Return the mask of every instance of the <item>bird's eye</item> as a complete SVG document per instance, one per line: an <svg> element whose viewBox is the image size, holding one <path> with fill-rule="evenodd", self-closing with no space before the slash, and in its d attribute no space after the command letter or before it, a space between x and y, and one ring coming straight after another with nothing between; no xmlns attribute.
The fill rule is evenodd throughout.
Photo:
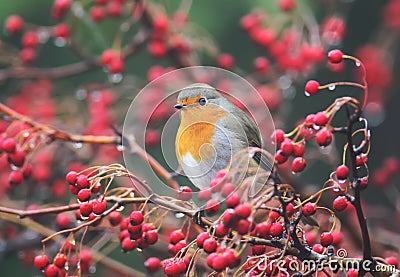
<svg viewBox="0 0 400 277"><path fill-rule="evenodd" d="M199 102L200 105L204 106L207 102L206 98L202 97L204 98L200 98L198 102Z"/></svg>

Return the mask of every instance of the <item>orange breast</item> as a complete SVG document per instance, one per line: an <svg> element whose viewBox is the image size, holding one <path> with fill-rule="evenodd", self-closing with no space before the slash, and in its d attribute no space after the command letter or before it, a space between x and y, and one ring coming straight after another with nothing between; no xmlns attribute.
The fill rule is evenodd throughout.
<svg viewBox="0 0 400 277"><path fill-rule="evenodd" d="M176 144L176 151L177 157L181 160L183 156L189 153L198 163L202 157L203 159L212 158L213 149L211 146L212 142L212 138L215 132L215 124L221 117L226 115L226 111L223 110L214 106L214 109L208 109L207 107L199 108L193 108L186 110L182 110L181 119L181 123L177 133Z"/></svg>

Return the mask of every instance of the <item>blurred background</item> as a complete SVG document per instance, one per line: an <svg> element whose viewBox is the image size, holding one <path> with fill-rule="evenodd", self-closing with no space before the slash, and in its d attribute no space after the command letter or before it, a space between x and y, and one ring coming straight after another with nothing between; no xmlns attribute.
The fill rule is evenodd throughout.
<svg viewBox="0 0 400 277"><path fill-rule="evenodd" d="M304 86L309 79L316 79L322 84L342 80L356 80L361 78L356 66L349 62L334 67L327 62L326 54L329 50L337 48L362 60L367 68L370 94L364 115L369 121L372 137L372 143L368 161L370 176L370 185L363 195L377 255L398 254L400 210L398 177L400 155L398 120L400 116L399 71L400 1L349 0L245 1L212 0L194 1L58 1L46 0L36 1L21 0L0 2L0 102L39 121L73 133L108 135L115 134L112 126L121 129L130 103L138 92L150 81L172 69L192 65L218 66L232 71L243 77L259 90L271 112L276 126L288 132L307 115L325 109L337 96L350 95L363 99L358 89L344 87L323 91L312 97L304 96ZM18 188L10 188L8 181L9 168L6 161L0 164L0 205L27 209L30 205L67 204L72 200L63 179L68 169L79 169L92 165L122 162L121 152L114 146L88 146L57 142L42 148L31 157L34 168L33 177ZM0 219L0 276L39 276L39 272L32 267L32 260L40 247L40 237L19 225ZM321 187L334 167L340 162L343 142L339 138L333 147L321 151L314 147L311 151L307 171L298 176L288 176L303 185L302 190L310 193ZM146 131L145 143L149 152L161 160L159 140L163 123L173 111L171 107L160 106L154 113L155 118ZM122 255L118 248L108 254L121 262L140 269L144 259L134 259L136 254ZM18 30L18 23L7 21L11 15L19 15L23 20L23 30ZM115 62L108 62L105 52L110 49L118 57ZM99 263L96 276L106 276L107 272ZM149 96L149 101L157 100L157 93ZM269 140L269 134L264 134L264 140ZM1 131L8 125L2 122ZM35 34L26 35L29 30Z"/></svg>

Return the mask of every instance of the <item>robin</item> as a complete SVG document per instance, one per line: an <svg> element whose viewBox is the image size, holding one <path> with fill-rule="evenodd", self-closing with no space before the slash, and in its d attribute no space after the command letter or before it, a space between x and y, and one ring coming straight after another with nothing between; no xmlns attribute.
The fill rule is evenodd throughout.
<svg viewBox="0 0 400 277"><path fill-rule="evenodd" d="M224 97L214 88L206 84L196 83L182 89L179 94L177 99L177 103L174 107L181 111L181 119L176 138L176 156L183 170L192 183L199 188L205 188L221 169L229 167L234 154L249 147L261 147L261 139L259 131L254 121L243 111L231 103L228 99ZM253 158L260 164L260 155L256 155Z"/></svg>

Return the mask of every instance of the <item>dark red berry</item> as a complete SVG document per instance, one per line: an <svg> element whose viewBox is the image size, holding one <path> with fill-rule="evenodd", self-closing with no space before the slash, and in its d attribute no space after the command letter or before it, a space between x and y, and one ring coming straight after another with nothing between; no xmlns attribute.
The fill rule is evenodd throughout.
<svg viewBox="0 0 400 277"><path fill-rule="evenodd" d="M77 197L80 202L85 202L89 200L91 196L91 191L88 189L83 189L78 192Z"/></svg>
<svg viewBox="0 0 400 277"><path fill-rule="evenodd" d="M108 219L110 223L112 226L116 226L120 224L122 222L123 218L120 212L114 211L113 211L108 215Z"/></svg>
<svg viewBox="0 0 400 277"><path fill-rule="evenodd" d="M306 160L304 158L300 157L296 157L292 162L292 171L295 173L301 172L305 169L306 165Z"/></svg>
<svg viewBox="0 0 400 277"><path fill-rule="evenodd" d="M277 144L278 145L279 145L284 141L285 137L284 138L285 133L284 131L280 129L276 129L271 136L271 138L272 142Z"/></svg>
<svg viewBox="0 0 400 277"><path fill-rule="evenodd" d="M318 126L324 126L328 123L329 119L328 115L324 112L319 112L315 114L314 119L314 124L316 124Z"/></svg>
<svg viewBox="0 0 400 277"><path fill-rule="evenodd" d="M328 54L329 61L332 63L340 63L343 59L343 52L337 49L333 50L331 50Z"/></svg>
<svg viewBox="0 0 400 277"><path fill-rule="evenodd" d="M336 177L340 180L344 180L348 178L349 170L347 166L345 165L341 165L339 166L338 166L335 172L336 173Z"/></svg>
<svg viewBox="0 0 400 277"><path fill-rule="evenodd" d="M191 188L188 186L181 186L178 190L178 198L183 201L189 201L192 197L193 192Z"/></svg>
<svg viewBox="0 0 400 277"><path fill-rule="evenodd" d="M311 80L306 83L305 90L306 95L313 95L319 92L319 88L320 84L318 82L314 80Z"/></svg>
<svg viewBox="0 0 400 277"><path fill-rule="evenodd" d="M106 211L107 207L108 204L106 200L96 199L93 203L93 213L96 215L100 215L104 213Z"/></svg>
<svg viewBox="0 0 400 277"><path fill-rule="evenodd" d="M144 219L143 213L140 211L132 211L132 213L130 215L129 220L130 218L130 223L135 226L135 225L139 225L143 223Z"/></svg>
<svg viewBox="0 0 400 277"><path fill-rule="evenodd" d="M171 244L175 244L179 242L180 241L185 239L185 235L182 230L178 229L179 230L174 230L174 231L170 233L169 237L169 241Z"/></svg>
<svg viewBox="0 0 400 277"><path fill-rule="evenodd" d="M270 234L273 236L277 237L282 235L284 230L284 228L281 222L275 222L277 223L273 223L270 228Z"/></svg>
<svg viewBox="0 0 400 277"><path fill-rule="evenodd" d="M76 183L78 175L76 171L71 171L69 172L68 172L66 176L66 180L69 184L74 185Z"/></svg>
<svg viewBox="0 0 400 277"><path fill-rule="evenodd" d="M205 252L210 253L215 252L217 248L218 244L216 240L212 238L210 238L206 239L203 243L203 248Z"/></svg>
<svg viewBox="0 0 400 277"><path fill-rule="evenodd" d="M241 204L237 206L236 206L234 210L235 214L240 217L244 219L247 219L250 215L252 211L250 206L246 204Z"/></svg>
<svg viewBox="0 0 400 277"><path fill-rule="evenodd" d="M14 139L12 138L8 138L4 140L3 139L1 147L5 152L10 153L14 153L16 148L16 143Z"/></svg>
<svg viewBox="0 0 400 277"><path fill-rule="evenodd" d="M316 205L313 203L309 203L311 202L307 203L302 207L302 212L305 216L309 216L314 214L316 211Z"/></svg>
<svg viewBox="0 0 400 277"><path fill-rule="evenodd" d="M34 258L34 265L37 269L42 270L48 265L49 261L49 260L48 256L43 254L44 255L39 255Z"/></svg>
<svg viewBox="0 0 400 277"><path fill-rule="evenodd" d="M203 244L206 239L210 238L211 237L207 234L209 233L204 232L202 233L201 233L197 236L196 241L198 247L201 248L203 247Z"/></svg>
<svg viewBox="0 0 400 277"><path fill-rule="evenodd" d="M23 19L18 15L10 15L6 20L5 24L5 28L8 33L16 33L22 30L24 23Z"/></svg>
<svg viewBox="0 0 400 277"><path fill-rule="evenodd" d="M322 128L324 129L319 130L315 137L317 144L324 147L330 145L332 141L333 137L333 136L330 130L326 128Z"/></svg>
<svg viewBox="0 0 400 277"><path fill-rule="evenodd" d="M346 209L347 207L347 201L346 197L342 196L338 196L333 202L333 206L335 210L340 211L342 211Z"/></svg>
<svg viewBox="0 0 400 277"><path fill-rule="evenodd" d="M8 179L9 183L11 186L15 186L19 185L23 182L24 178L23 173L20 171L12 171L9 175Z"/></svg>
<svg viewBox="0 0 400 277"><path fill-rule="evenodd" d="M322 233L320 237L320 241L322 246L326 247L332 244L333 240L333 238L332 234L328 232L323 232L325 233Z"/></svg>
<svg viewBox="0 0 400 277"><path fill-rule="evenodd" d="M161 267L161 262L159 258L155 257L151 257L147 259L144 264L147 270L148 271L152 273L157 272Z"/></svg>

